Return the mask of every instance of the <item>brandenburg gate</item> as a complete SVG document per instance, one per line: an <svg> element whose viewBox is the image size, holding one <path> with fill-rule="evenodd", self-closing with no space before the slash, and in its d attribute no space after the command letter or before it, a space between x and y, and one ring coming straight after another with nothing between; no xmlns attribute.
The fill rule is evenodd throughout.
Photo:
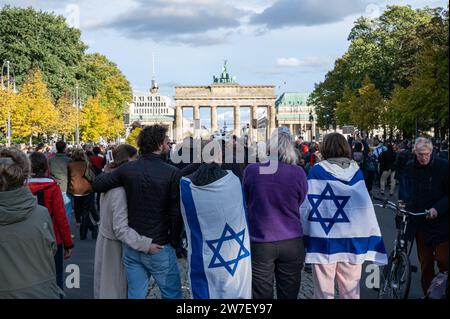
<svg viewBox="0 0 450 319"><path fill-rule="evenodd" d="M176 126L176 142L180 142L183 138L183 108L188 107L193 108L193 115L194 123L200 121L200 107L210 107L211 127L211 132L212 136L218 130L217 115L217 108L224 107L232 107L234 111L234 135L241 136L240 107L250 107L250 130L249 137L252 141L256 141L256 133L258 118L258 107L263 107L267 108L267 120L269 133L276 128L276 111L275 106L276 94L274 85L240 85L234 81L236 79L228 74L225 61L220 77L213 77L213 84L205 86L176 86L174 99L176 108L175 118ZM200 128L194 127L198 130Z"/></svg>

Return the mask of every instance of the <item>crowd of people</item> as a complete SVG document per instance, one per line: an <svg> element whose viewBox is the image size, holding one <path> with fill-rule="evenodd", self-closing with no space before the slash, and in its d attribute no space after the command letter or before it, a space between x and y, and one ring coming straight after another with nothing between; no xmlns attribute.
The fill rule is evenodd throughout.
<svg viewBox="0 0 450 319"><path fill-rule="evenodd" d="M269 139L269 151L262 155L249 145L242 145L235 135L229 144L221 140L201 141L189 139L175 150L164 126L145 126L137 138L138 149L126 144L109 146L91 145L68 148L65 142L59 141L53 146L38 145L34 150L0 146L0 298L63 298L63 260L69 258L74 247L73 239L87 240L89 232L96 245L94 268L94 298L142 299L147 297L151 276L155 279L163 298L174 299L182 298L180 273L176 259L187 255L189 288L192 298L240 298L273 299L275 286L278 299L296 299L300 290L302 269L306 263L312 265L315 299L334 299L334 285L336 280L340 298L360 298L361 265L367 260L383 266L388 259L371 198L378 183L381 196L392 196L397 188L399 200L412 212L431 211L426 218L413 218L409 230L410 240L415 239L420 263L422 288L425 296L435 274L435 261L440 272L448 272L448 144L444 140L438 150L428 138L391 142L354 136L347 139L339 133L328 133L321 142L306 142L293 136L283 127L278 128ZM72 212L80 234L71 235ZM265 173L274 162L277 170Z"/></svg>

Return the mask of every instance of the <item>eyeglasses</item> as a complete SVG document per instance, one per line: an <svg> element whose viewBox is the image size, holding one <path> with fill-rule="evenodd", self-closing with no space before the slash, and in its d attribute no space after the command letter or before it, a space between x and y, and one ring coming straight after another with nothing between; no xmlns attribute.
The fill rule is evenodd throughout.
<svg viewBox="0 0 450 319"><path fill-rule="evenodd" d="M420 157L427 158L425 157L430 157L431 155L431 153L417 153L417 156Z"/></svg>

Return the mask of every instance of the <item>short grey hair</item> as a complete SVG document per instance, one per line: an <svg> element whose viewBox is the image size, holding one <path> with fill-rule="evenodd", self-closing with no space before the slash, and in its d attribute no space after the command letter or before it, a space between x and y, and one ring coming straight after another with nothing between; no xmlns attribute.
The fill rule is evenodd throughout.
<svg viewBox="0 0 450 319"><path fill-rule="evenodd" d="M427 147L432 153L433 149L433 145L431 140L427 138L423 137L418 137L415 141L413 151L416 151L425 147Z"/></svg>
<svg viewBox="0 0 450 319"><path fill-rule="evenodd" d="M278 159L282 162L289 164L293 164L293 165L297 164L298 157L295 151L294 144L294 140L292 136L288 130L284 128L280 128L274 132L270 140L270 151L278 149ZM277 134L277 139L276 137Z"/></svg>

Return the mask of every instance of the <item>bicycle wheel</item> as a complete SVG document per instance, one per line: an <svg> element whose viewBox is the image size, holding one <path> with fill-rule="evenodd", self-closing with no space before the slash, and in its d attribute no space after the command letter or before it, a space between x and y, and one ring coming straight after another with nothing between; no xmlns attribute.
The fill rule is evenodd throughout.
<svg viewBox="0 0 450 319"><path fill-rule="evenodd" d="M407 299L409 293L411 281L411 269L410 262L406 253L404 252L399 252L395 258L391 256L388 261L388 263L383 269L381 273L380 283L380 287L378 297L380 299Z"/></svg>

